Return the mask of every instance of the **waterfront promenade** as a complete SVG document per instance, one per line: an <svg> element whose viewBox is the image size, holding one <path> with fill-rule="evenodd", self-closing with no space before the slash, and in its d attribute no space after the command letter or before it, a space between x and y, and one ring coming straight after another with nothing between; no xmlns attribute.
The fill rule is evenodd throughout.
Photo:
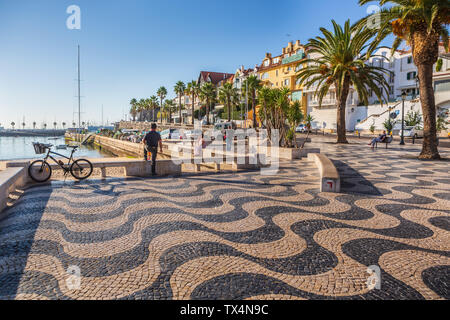
<svg viewBox="0 0 450 320"><path fill-rule="evenodd" d="M313 163L302 160L283 162L277 176L263 176L257 171L233 173L191 175L150 179L122 179L92 180L81 183L57 182L28 189L14 205L0 216L0 299L450 299L450 162L421 162L412 158L420 149L420 145L401 147L393 143L388 151L383 148L373 151L364 142L353 138L348 146L336 146L331 137L313 137L312 147L318 147L333 160L341 175L343 191L339 194L319 193L317 169ZM382 288L370 290L367 285L369 266L380 267ZM71 288L73 266L80 269L78 288ZM450 149L441 149L442 156L450 158Z"/></svg>

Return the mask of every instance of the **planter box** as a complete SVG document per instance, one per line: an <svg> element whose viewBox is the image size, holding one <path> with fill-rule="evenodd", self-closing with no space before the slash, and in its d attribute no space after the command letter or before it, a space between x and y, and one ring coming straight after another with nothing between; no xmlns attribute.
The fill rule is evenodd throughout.
<svg viewBox="0 0 450 320"><path fill-rule="evenodd" d="M282 147L278 148L279 152L279 158L282 159L289 160L293 160L300 159L304 157L307 157L309 153L320 153L320 149L316 148L306 148L302 149L298 148L280 148ZM271 148L268 148L268 156L271 156Z"/></svg>

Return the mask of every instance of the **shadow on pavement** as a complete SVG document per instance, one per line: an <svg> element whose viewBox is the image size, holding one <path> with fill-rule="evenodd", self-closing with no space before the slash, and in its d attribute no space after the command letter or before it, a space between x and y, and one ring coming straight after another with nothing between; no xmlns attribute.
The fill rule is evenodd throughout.
<svg viewBox="0 0 450 320"><path fill-rule="evenodd" d="M344 162L336 160L333 161L340 175L341 179L341 193L349 194L353 194L377 196L381 196L383 195L374 185L358 172L354 169Z"/></svg>

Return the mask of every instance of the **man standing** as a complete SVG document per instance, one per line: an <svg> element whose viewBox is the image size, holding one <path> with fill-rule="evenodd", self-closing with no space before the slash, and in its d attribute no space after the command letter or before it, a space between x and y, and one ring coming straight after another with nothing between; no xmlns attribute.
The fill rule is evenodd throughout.
<svg viewBox="0 0 450 320"><path fill-rule="evenodd" d="M156 131L157 127L157 126L154 122L151 126L151 130L145 137L143 141L143 143L145 143L147 151L152 153L152 175L155 176L156 174L156 161L157 157L158 147L159 146L161 154L163 150L162 145L162 140L160 134ZM146 161L147 159L147 152L146 154Z"/></svg>

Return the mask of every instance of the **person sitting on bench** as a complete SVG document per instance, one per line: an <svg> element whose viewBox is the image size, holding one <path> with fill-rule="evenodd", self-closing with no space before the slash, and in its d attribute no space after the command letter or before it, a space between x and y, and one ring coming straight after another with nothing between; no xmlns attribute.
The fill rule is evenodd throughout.
<svg viewBox="0 0 450 320"><path fill-rule="evenodd" d="M387 137L387 135L386 131L383 131L383 134L378 137L373 139L371 143L367 144L370 146L372 146L372 148L375 148L375 145L378 143L386 142L385 141Z"/></svg>

